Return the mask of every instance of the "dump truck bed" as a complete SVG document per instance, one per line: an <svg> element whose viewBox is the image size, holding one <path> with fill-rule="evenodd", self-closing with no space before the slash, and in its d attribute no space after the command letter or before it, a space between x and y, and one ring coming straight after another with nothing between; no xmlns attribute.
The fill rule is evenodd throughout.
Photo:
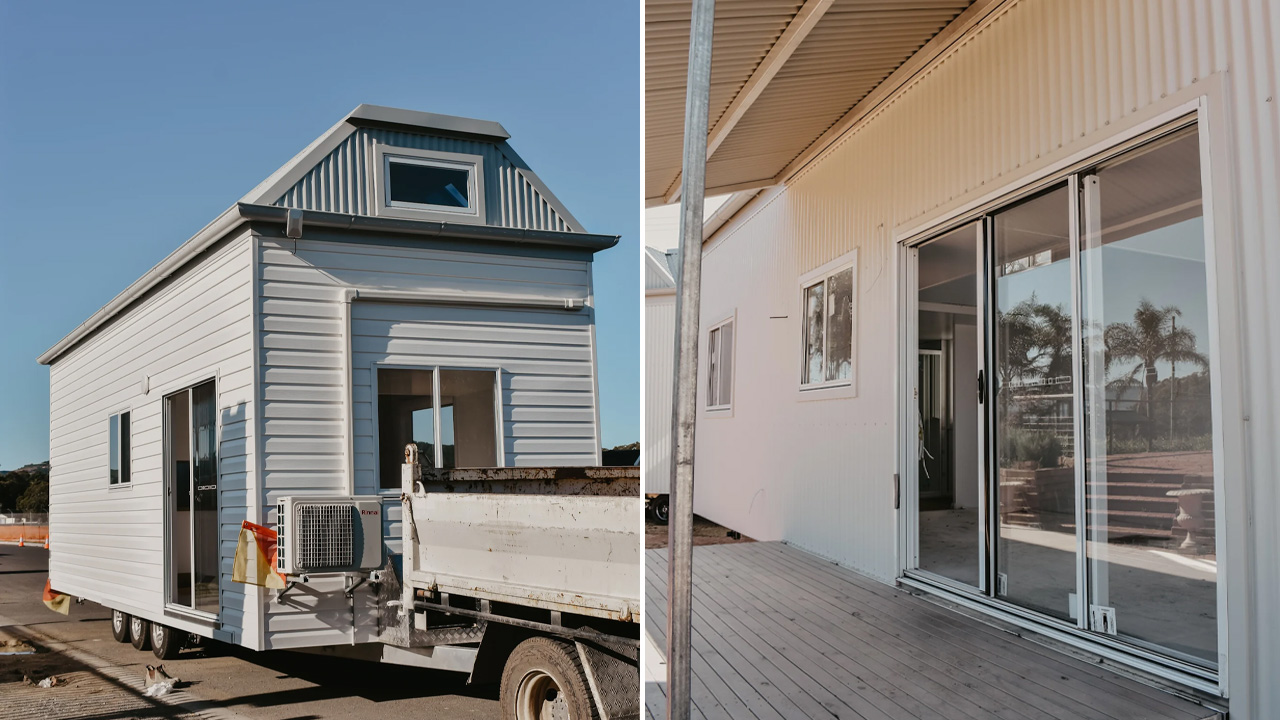
<svg viewBox="0 0 1280 720"><path fill-rule="evenodd" d="M408 589L468 596L498 602L623 621L638 621L640 609L641 543L643 501L639 491L639 468L589 468L511 468L423 471L420 479L405 482L403 582Z"/></svg>

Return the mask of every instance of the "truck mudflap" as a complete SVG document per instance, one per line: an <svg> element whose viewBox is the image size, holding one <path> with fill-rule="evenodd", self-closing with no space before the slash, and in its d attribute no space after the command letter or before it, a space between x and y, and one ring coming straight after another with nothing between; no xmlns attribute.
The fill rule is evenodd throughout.
<svg viewBox="0 0 1280 720"><path fill-rule="evenodd" d="M602 720L631 720L640 718L640 682L638 648L610 647L589 642L575 641L575 645L585 671L594 701ZM635 651L635 657L630 656L631 651Z"/></svg>

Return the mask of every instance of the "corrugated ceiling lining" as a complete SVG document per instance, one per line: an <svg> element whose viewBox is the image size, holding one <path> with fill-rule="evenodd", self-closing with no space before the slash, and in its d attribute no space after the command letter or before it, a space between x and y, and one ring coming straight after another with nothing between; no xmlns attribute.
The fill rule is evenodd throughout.
<svg viewBox="0 0 1280 720"><path fill-rule="evenodd" d="M646 2L646 88L646 197L664 195L672 189L680 170L682 150L691 0L657 1ZM800 9L802 3L795 0L720 0L717 4L710 101L709 125L714 126Z"/></svg>
<svg viewBox="0 0 1280 720"><path fill-rule="evenodd" d="M708 162L708 188L772 179L971 4L966 0L926 0L893 4L840 0L826 13Z"/></svg>

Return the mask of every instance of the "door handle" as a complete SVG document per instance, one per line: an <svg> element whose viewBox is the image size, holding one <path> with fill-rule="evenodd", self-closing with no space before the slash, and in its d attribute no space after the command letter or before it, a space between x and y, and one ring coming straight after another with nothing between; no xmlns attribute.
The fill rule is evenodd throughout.
<svg viewBox="0 0 1280 720"><path fill-rule="evenodd" d="M983 370L979 370L977 378L977 386L978 400L979 404L983 404L985 396L985 376Z"/></svg>

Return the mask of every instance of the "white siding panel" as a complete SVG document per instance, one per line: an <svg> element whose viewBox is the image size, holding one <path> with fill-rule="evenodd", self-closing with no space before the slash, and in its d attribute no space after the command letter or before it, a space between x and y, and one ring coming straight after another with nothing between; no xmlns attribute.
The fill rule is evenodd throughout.
<svg viewBox="0 0 1280 720"><path fill-rule="evenodd" d="M213 377L218 377L220 536L234 531L247 516L247 503L254 481L252 446L247 437L254 415L252 379L252 255L248 235L229 241L54 362L50 370L51 539L50 576L56 588L106 605L189 630L199 630L164 614L163 398L165 394ZM131 411L132 482L128 485L108 486L108 416L126 409ZM229 571L222 573L221 627L237 641L257 626L244 620L248 607L242 589L231 582ZM150 378L150 392L142 393L143 376Z"/></svg>
<svg viewBox="0 0 1280 720"><path fill-rule="evenodd" d="M645 300L645 382L646 392L644 452L644 493L670 493L672 467L672 393L676 323L675 306L677 297L672 294L648 295Z"/></svg>
<svg viewBox="0 0 1280 720"><path fill-rule="evenodd" d="M1229 458L1225 509L1229 516L1227 572L1232 717L1280 718L1280 615L1262 610L1280 605L1280 525L1261 519L1280 516L1280 488L1271 469L1280 466L1280 301L1280 253L1275 242L1280 223L1280 111L1276 88L1280 30L1274 1L1228 0L1213 3L1019 0L949 49L943 57L801 171L781 192L764 195L716 235L705 254L702 321L711 322L737 307L737 378L733 417L699 422L696 511L760 539L784 539L887 581L897 573L893 496L896 353L898 344L894 237L1102 142L1124 125L1203 94L1211 94L1209 164L1219 186L1212 215L1218 246L1219 304L1225 343L1239 366L1223 368L1224 385L1244 398L1239 414L1225 418ZM858 248L857 397L803 402L796 392L800 342L797 278Z"/></svg>
<svg viewBox="0 0 1280 720"><path fill-rule="evenodd" d="M258 327L261 349L264 489L268 523L274 523L274 500L290 493L347 492L346 460L343 293L347 289L441 290L591 300L588 262L518 257L448 250L300 240L294 243L262 239L258 283L262 306ZM374 429L374 364L501 368L505 465L589 465L596 460L596 401L591 349L592 312L392 303L355 299L351 306L352 407L355 489L358 494L378 494ZM269 647L293 647L350 641L350 601L329 607L329 599L317 596L293 606L271 606L266 623ZM401 552L398 492L384 504L384 539L390 553Z"/></svg>

